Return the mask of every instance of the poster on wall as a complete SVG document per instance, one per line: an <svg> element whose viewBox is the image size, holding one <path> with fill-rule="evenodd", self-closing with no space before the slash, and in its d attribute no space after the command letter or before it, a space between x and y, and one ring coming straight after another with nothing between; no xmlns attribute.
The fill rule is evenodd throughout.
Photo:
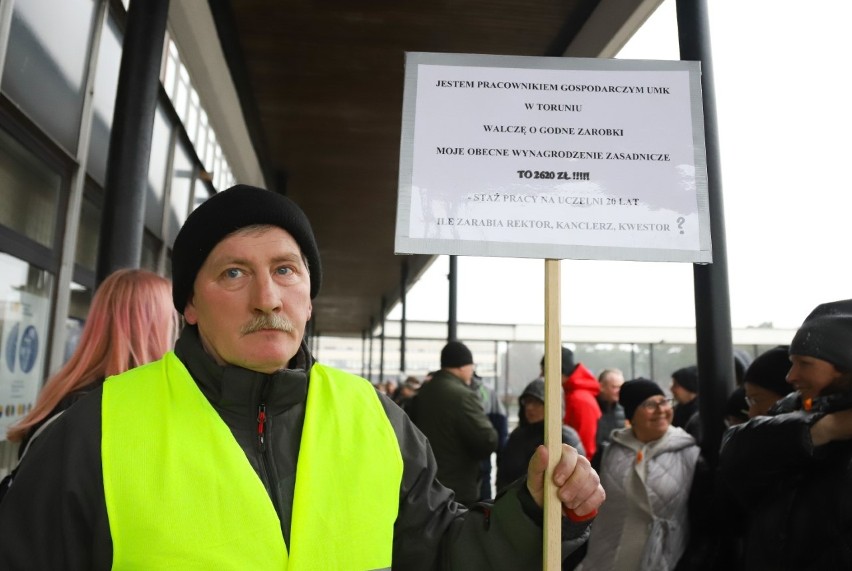
<svg viewBox="0 0 852 571"><path fill-rule="evenodd" d="M596 259L708 263L712 262L699 62L528 57L461 54L407 53L406 61L395 252L408 253L567 259Z"/></svg>
<svg viewBox="0 0 852 571"><path fill-rule="evenodd" d="M41 384L44 371L46 348L46 338L49 315L49 305L47 299L25 292L20 292L18 301L0 301L0 440L4 440L7 429L30 411L34 405Z"/></svg>

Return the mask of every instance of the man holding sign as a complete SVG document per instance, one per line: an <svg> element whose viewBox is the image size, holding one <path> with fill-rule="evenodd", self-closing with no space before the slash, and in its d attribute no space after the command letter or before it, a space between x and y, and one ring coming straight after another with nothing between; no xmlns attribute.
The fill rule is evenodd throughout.
<svg viewBox="0 0 852 571"><path fill-rule="evenodd" d="M41 436L19 469L18 478L0 508L0 569L17 569L415 569L513 570L542 568L541 520L548 452L541 446L530 462L527 477L510 486L494 503L465 509L436 478L436 464L428 441L389 398L376 392L368 381L315 362L302 336L321 282L321 261L310 224L300 208L284 196L242 184L213 196L190 215L173 245L173 300L188 323L174 349L161 360L112 378L72 407ZM605 498L597 473L574 449L564 445L551 477L564 513L564 536L575 548L585 542L591 518Z"/></svg>

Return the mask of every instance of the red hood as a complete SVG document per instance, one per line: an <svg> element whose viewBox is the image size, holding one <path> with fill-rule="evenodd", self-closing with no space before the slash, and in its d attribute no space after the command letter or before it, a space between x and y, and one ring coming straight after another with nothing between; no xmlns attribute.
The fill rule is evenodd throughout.
<svg viewBox="0 0 852 571"><path fill-rule="evenodd" d="M600 391L600 386L597 379L588 368L581 363L579 363L569 377L563 377L563 381L562 385L566 392L570 391L581 390L590 392L593 396L597 396Z"/></svg>

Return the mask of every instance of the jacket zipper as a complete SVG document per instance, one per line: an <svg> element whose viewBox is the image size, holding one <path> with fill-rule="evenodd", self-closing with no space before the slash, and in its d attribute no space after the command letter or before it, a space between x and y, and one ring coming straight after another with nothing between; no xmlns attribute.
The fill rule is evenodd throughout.
<svg viewBox="0 0 852 571"><path fill-rule="evenodd" d="M258 451L262 453L266 452L266 406L264 402L262 402L258 405L257 426L257 441Z"/></svg>
<svg viewBox="0 0 852 571"><path fill-rule="evenodd" d="M270 386L270 382L267 378L261 393L261 398L257 410L257 440L256 442L260 460L260 469L263 479L268 486L269 494L275 510L280 520L282 520L281 506L278 496L278 487L272 476L272 472L270 468L271 461L269 456L271 452L268 445L267 438L269 427L265 400Z"/></svg>

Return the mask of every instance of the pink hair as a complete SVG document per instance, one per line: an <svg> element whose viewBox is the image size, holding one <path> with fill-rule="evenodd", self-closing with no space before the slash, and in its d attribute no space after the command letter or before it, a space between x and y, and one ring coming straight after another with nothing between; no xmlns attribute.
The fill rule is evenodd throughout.
<svg viewBox="0 0 852 571"><path fill-rule="evenodd" d="M160 358L171 349L177 326L177 316L172 304L170 280L146 270L121 269L108 276L96 291L76 351L62 368L48 380L29 414L9 429L7 435L9 441L18 442L35 425L50 415L59 402L69 394L92 383Z"/></svg>

